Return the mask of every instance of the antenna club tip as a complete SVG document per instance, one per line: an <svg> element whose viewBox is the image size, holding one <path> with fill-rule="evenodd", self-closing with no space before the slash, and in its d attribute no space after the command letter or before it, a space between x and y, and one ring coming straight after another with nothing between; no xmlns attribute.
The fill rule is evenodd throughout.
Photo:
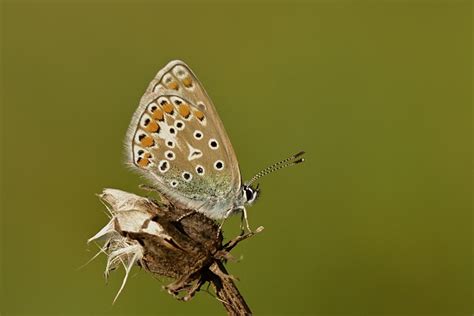
<svg viewBox="0 0 474 316"><path fill-rule="evenodd" d="M293 156L295 157L293 158L297 158L303 155L304 153L305 155L305 151L301 151L299 152Z"/></svg>
<svg viewBox="0 0 474 316"><path fill-rule="evenodd" d="M288 167L302 162L306 160L300 156L306 153L303 151L298 152L298 153L291 156L272 165L264 169L259 172L253 177L248 181L245 184L245 186L249 186L255 182L255 181L264 176L273 172L281 169L287 167Z"/></svg>

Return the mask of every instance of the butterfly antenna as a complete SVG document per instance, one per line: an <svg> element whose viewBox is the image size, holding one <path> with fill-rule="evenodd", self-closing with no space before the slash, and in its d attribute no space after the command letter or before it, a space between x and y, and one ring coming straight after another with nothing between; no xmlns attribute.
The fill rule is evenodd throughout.
<svg viewBox="0 0 474 316"><path fill-rule="evenodd" d="M260 171L251 178L246 184L246 185L250 185L260 178L281 169L298 164L304 162L304 157L300 157L306 152L302 151L301 151L285 159L271 165Z"/></svg>

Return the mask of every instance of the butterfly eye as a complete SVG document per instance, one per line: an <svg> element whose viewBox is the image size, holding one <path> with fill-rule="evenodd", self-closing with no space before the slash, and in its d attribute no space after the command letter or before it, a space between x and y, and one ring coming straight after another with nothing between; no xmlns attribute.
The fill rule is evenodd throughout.
<svg viewBox="0 0 474 316"><path fill-rule="evenodd" d="M253 199L254 193L252 189L250 188L245 188L244 190L246 199L247 201L251 201Z"/></svg>
<svg viewBox="0 0 474 316"><path fill-rule="evenodd" d="M219 145L217 141L218 140L212 139L210 139L209 142L209 147L214 150L218 149Z"/></svg>
<svg viewBox="0 0 474 316"><path fill-rule="evenodd" d="M214 167L215 169L220 171L221 170L224 168L224 164L223 161L219 160L214 163Z"/></svg>
<svg viewBox="0 0 474 316"><path fill-rule="evenodd" d="M199 140L203 138L203 133L201 131L197 130L196 130L193 135L195 139Z"/></svg>

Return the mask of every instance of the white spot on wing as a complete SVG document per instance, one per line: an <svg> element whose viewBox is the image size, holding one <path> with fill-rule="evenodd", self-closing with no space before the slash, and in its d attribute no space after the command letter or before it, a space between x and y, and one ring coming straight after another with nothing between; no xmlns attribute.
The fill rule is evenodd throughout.
<svg viewBox="0 0 474 316"><path fill-rule="evenodd" d="M175 153L173 151L169 150L165 152L165 157L170 160L174 160L176 157Z"/></svg>
<svg viewBox="0 0 474 316"><path fill-rule="evenodd" d="M182 177L185 181L190 182L192 179L192 174L186 171L185 170L182 174Z"/></svg>
<svg viewBox="0 0 474 316"><path fill-rule="evenodd" d="M159 122L160 127L160 131L158 135L159 138L163 139L167 147L172 148L174 148L176 144L176 139L177 133L176 129L174 125L170 125L165 122ZM173 129L175 133L171 133L170 130ZM170 146L168 143L170 140L172 143Z"/></svg>
<svg viewBox="0 0 474 316"><path fill-rule="evenodd" d="M206 111L207 107L206 106L203 102L198 102L197 106L199 110L204 111L202 112Z"/></svg>
<svg viewBox="0 0 474 316"><path fill-rule="evenodd" d="M214 168L219 171L224 169L224 162L221 160L217 160L214 164Z"/></svg>
<svg viewBox="0 0 474 316"><path fill-rule="evenodd" d="M185 126L184 122L180 120L176 120L174 124L174 125L177 129L181 131L184 130Z"/></svg>
<svg viewBox="0 0 474 316"><path fill-rule="evenodd" d="M176 77L181 78L185 77L187 74L187 72L184 67L178 65L173 69L173 73Z"/></svg>
<svg viewBox="0 0 474 316"><path fill-rule="evenodd" d="M215 150L219 148L219 144L217 140L212 138L211 138L208 143L209 147L214 150Z"/></svg>
<svg viewBox="0 0 474 316"><path fill-rule="evenodd" d="M200 150L193 147L188 143L187 143L189 151L188 159L189 161L200 158L203 155L201 151Z"/></svg>
<svg viewBox="0 0 474 316"><path fill-rule="evenodd" d="M169 99L165 97L160 97L159 99L158 97L157 103L160 105L162 105L166 103L170 103Z"/></svg>
<svg viewBox="0 0 474 316"><path fill-rule="evenodd" d="M166 139L166 146L170 148L174 148L175 146L175 142L172 140L168 139L167 141Z"/></svg>
<svg viewBox="0 0 474 316"><path fill-rule="evenodd" d="M155 86L153 90L153 92L156 92L160 90L162 90L165 88L160 84L159 84Z"/></svg>
<svg viewBox="0 0 474 316"><path fill-rule="evenodd" d="M133 147L134 153L134 157L138 157L143 155L143 154L147 152L147 150L146 150L142 147L136 144L135 143Z"/></svg>
<svg viewBox="0 0 474 316"><path fill-rule="evenodd" d="M199 130L195 130L197 131L194 131L193 135L195 139L199 140L203 138L203 133Z"/></svg>
<svg viewBox="0 0 474 316"><path fill-rule="evenodd" d="M168 73L164 75L163 80L165 83L169 83L173 81L173 77Z"/></svg>
<svg viewBox="0 0 474 316"><path fill-rule="evenodd" d="M154 110L158 109L158 106L156 102L151 102L147 107L147 109L149 113L153 113Z"/></svg>
<svg viewBox="0 0 474 316"><path fill-rule="evenodd" d="M140 144L141 137L146 137L147 133L144 131L140 129L138 130L137 131L135 135L135 140L137 144ZM143 135L145 136L142 136Z"/></svg>
<svg viewBox="0 0 474 316"><path fill-rule="evenodd" d="M197 174L201 175L201 176L205 174L205 170L203 166L201 165L197 165L195 169Z"/></svg>
<svg viewBox="0 0 474 316"><path fill-rule="evenodd" d="M152 120L151 116L149 114L145 113L145 115L144 113L141 119L141 126L142 128L146 128L146 127Z"/></svg>
<svg viewBox="0 0 474 316"><path fill-rule="evenodd" d="M169 99L171 99L171 102L177 106L182 105L180 104L184 103L184 100L178 97L173 96Z"/></svg>
<svg viewBox="0 0 474 316"><path fill-rule="evenodd" d="M161 160L159 163L158 168L161 173L164 173L169 170L170 166L170 163L166 160Z"/></svg>

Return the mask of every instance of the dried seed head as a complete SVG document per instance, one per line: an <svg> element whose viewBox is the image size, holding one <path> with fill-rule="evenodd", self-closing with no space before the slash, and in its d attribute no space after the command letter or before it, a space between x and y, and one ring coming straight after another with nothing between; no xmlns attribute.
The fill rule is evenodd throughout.
<svg viewBox="0 0 474 316"><path fill-rule="evenodd" d="M126 273L121 286L114 300L114 303L125 286L130 271L132 267L143 259L144 253L144 248L139 242L126 236L128 233L143 233L164 239L172 239L164 231L160 224L151 220L155 213L150 213L150 201L146 199L130 193L114 189L106 189L99 196L106 206L110 213L111 219L106 226L101 229L98 233L87 241L104 241L99 250L107 255L107 262L105 270L105 275L107 279L111 271L123 264Z"/></svg>

